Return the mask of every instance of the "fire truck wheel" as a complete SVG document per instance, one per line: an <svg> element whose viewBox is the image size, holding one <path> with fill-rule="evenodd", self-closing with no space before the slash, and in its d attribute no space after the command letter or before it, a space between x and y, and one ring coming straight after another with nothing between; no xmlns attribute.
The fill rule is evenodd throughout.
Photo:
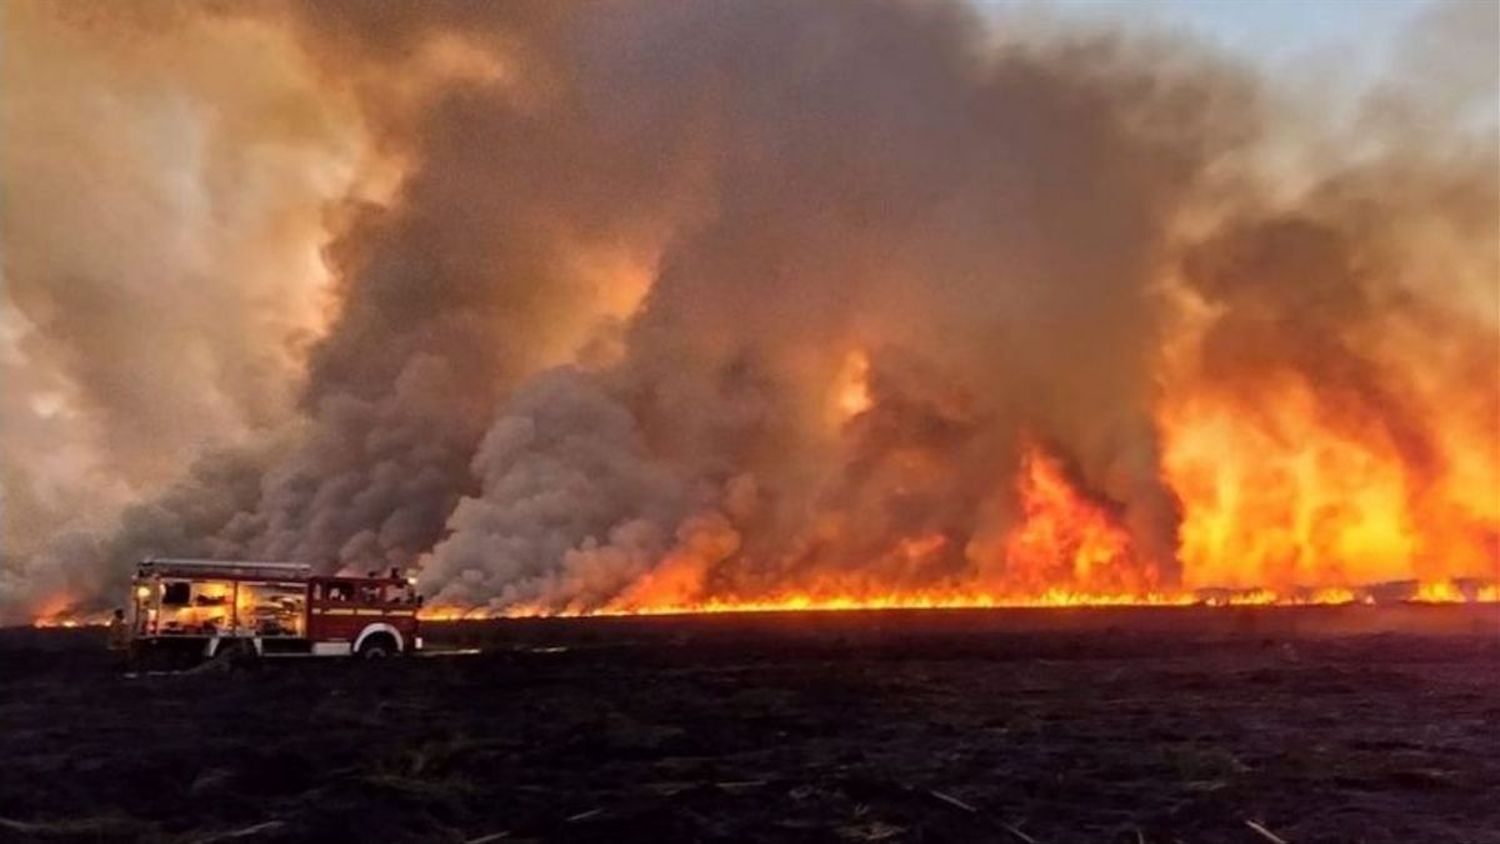
<svg viewBox="0 0 1500 844"><path fill-rule="evenodd" d="M382 634L376 634L368 637L359 650L359 656L366 659L383 659L393 655L395 651L394 643L390 639L390 637Z"/></svg>

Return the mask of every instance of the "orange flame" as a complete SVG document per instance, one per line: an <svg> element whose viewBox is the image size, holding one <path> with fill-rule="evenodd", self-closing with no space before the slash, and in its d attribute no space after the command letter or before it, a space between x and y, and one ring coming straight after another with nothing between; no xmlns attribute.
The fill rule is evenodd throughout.
<svg viewBox="0 0 1500 844"><path fill-rule="evenodd" d="M1210 451L1194 450L1225 445L1214 425L1197 428L1170 456L1181 488L1200 497L1184 504L1183 555L1189 582L1173 589L1162 584L1158 568L1135 550L1129 533L1108 503L1091 499L1072 481L1063 462L1034 442L1025 448L1016 486L1020 520L1005 539L997 561L980 561L978 578L936 588L883 589L827 577L762 595L701 595L708 551L681 547L616 600L596 608L521 605L493 611L434 606L423 612L423 619L437 621L499 617L656 615L900 609L1038 608L1105 606L1291 606L1375 604L1371 589L1346 584L1405 579L1406 570L1382 554L1400 555L1402 532L1378 520L1388 516L1389 490L1351 491L1323 472L1351 468L1338 461L1345 446L1324 442L1300 447L1331 449L1326 465L1298 478L1309 486L1242 488L1243 484L1270 483L1254 471L1251 456L1225 454L1217 469L1198 476ZM1418 583L1400 600L1419 603L1500 602L1500 586L1478 580L1469 589L1440 577ZM901 539L891 554L914 565L944 551L948 538L938 534ZM1314 530L1312 520L1329 517L1330 498L1346 493L1352 497L1332 532ZM1265 448L1259 453L1267 467L1307 459ZM1234 522L1241 517L1257 518L1265 537ZM1384 469L1370 467L1353 480L1374 483ZM1367 579L1330 585L1317 580L1350 575ZM1350 560L1349 568L1320 563L1326 556ZM1234 554L1244 555L1248 568L1235 569ZM1253 578L1275 573L1274 585ZM1220 418L1215 424L1234 426L1233 418ZM1249 583L1233 583L1240 572Z"/></svg>
<svg viewBox="0 0 1500 844"><path fill-rule="evenodd" d="M1500 505L1493 491L1500 482L1472 469L1440 473L1408 463L1391 442L1379 435L1335 428L1320 417L1307 390L1288 386L1251 412L1205 396L1171 405L1163 415L1166 478L1183 503L1180 553L1186 585L1288 588L1297 584L1317 585L1371 583L1412 579L1443 584L1455 576L1493 580L1500 571ZM1477 443L1472 450L1460 446L1448 462L1466 466L1461 454L1483 454Z"/></svg>
<svg viewBox="0 0 1500 844"><path fill-rule="evenodd" d="M654 616L704 614L952 609L1046 609L1104 607L1154 607L1333 606L1357 604L1373 605L1378 602L1367 590L1333 587L1284 593L1262 588L1220 595L1187 591L1122 594L1076 592L1054 589L1035 596L1005 595L977 592L897 592L869 595L822 595L805 592L792 592L764 599L711 598L694 602L653 604L628 608L615 607L589 611L571 609L558 612L533 604L497 610L432 607L419 613L424 621L445 622L507 618L609 616ZM1413 595L1397 603L1455 603L1500 604L1500 589L1490 584L1481 585L1470 597L1446 581L1419 584Z"/></svg>
<svg viewBox="0 0 1500 844"><path fill-rule="evenodd" d="M1024 452L1016 489L1021 519L1004 542L1001 558L992 566L981 566L981 576L972 582L930 589L874 589L829 578L763 595L711 595L693 598L702 591L705 555L681 548L616 600L597 608L524 605L493 611L434 606L421 613L424 619L435 621L511 617L602 615L606 616L920 609L1044 608L1146 606L1291 606L1373 604L1376 600L1368 589L1340 585L1305 588L1257 586L1237 589L1164 588L1156 567L1136 554L1129 534L1108 504L1090 499L1071 481L1063 463L1035 443ZM1420 582L1404 600L1412 602L1500 602L1500 589L1488 582L1466 591L1448 580ZM944 551L948 539L939 534L902 539L892 554L914 564Z"/></svg>
<svg viewBox="0 0 1500 844"><path fill-rule="evenodd" d="M869 409L873 402L869 386L870 363L868 355L863 351L857 349L848 353L837 376L834 393L834 410L837 422L841 424Z"/></svg>
<svg viewBox="0 0 1500 844"><path fill-rule="evenodd" d="M1006 583L1023 594L1047 594L1062 584L1081 586L1083 592L1128 595L1153 594L1157 579L1154 568L1135 559L1129 534L1104 505L1087 499L1068 478L1061 462L1033 444L1024 452L1018 488L1023 520L1006 542L1004 575Z"/></svg>
<svg viewBox="0 0 1500 844"><path fill-rule="evenodd" d="M97 614L50 614L39 616L33 619L32 626L40 629L59 628L74 629L72 628L103 626L108 623L108 616Z"/></svg>

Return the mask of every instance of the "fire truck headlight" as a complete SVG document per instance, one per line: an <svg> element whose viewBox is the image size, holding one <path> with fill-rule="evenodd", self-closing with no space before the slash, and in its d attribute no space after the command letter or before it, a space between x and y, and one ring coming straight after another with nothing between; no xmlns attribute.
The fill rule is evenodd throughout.
<svg viewBox="0 0 1500 844"><path fill-rule="evenodd" d="M416 650L423 650L424 644L422 637L418 636L414 638L414 646Z"/></svg>

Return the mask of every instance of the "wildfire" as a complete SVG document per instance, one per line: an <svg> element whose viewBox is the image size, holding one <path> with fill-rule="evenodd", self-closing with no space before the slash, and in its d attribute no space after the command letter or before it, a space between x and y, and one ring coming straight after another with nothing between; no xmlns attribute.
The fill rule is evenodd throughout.
<svg viewBox="0 0 1500 844"><path fill-rule="evenodd" d="M32 626L38 628L73 628L104 625L109 622L109 613L101 611L81 611L73 598L61 595L56 595L42 603L40 610L33 618Z"/></svg>
<svg viewBox="0 0 1500 844"><path fill-rule="evenodd" d="M1419 603L1500 603L1500 584L1492 583L1475 584L1470 590L1461 589L1458 584L1452 581L1434 581L1419 584L1410 600Z"/></svg>
<svg viewBox="0 0 1500 844"><path fill-rule="evenodd" d="M1204 603L1216 606L1321 606L1355 604L1374 604L1375 600L1367 591L1338 587L1324 588L1286 592L1279 592L1264 588L1256 588L1244 591L1219 594L1211 592L1205 596Z"/></svg>
<svg viewBox="0 0 1500 844"><path fill-rule="evenodd" d="M35 618L32 623L33 627L41 629L63 628L68 629L102 626L108 623L108 617L95 614L85 614L83 615L46 615Z"/></svg>
<svg viewBox="0 0 1500 844"><path fill-rule="evenodd" d="M1262 408L1259 421L1231 408L1192 404L1173 411L1166 464L1171 483L1183 502L1182 553L1185 571L1194 583L1242 586L1291 584L1332 577L1368 581L1402 578L1418 543L1406 497L1400 464L1317 427L1298 396Z"/></svg>
<svg viewBox="0 0 1500 844"><path fill-rule="evenodd" d="M1204 590L1134 594L1089 593L1052 590L1034 596L975 593L893 593L865 596L794 593L767 599L716 598L698 602L555 612L536 606L513 607L500 611L437 606L421 612L424 621L441 622L511 618L604 616L609 617L705 614L960 609L1046 609L1124 607L1245 607L1249 606L1288 607L1375 605L1379 603L1368 589L1332 587L1282 592L1262 588L1237 591ZM1491 583L1483 585L1467 595L1447 580L1418 584L1410 596L1394 602L1419 604L1500 603L1500 589Z"/></svg>
<svg viewBox="0 0 1500 844"><path fill-rule="evenodd" d="M860 611L898 609L1030 609L1076 607L1163 606L1186 606L1201 602L1191 595L1158 594L1130 595L1093 594L1060 590L1053 590L1032 596L953 592L888 593L875 595L821 595L809 593L793 593L762 599L713 598L698 602L656 604L628 607L612 607L593 611L573 610L554 612L535 606L514 607L498 612L452 608L435 608L423 611L422 618L433 622L501 618L603 616L612 617L699 614Z"/></svg>
<svg viewBox="0 0 1500 844"><path fill-rule="evenodd" d="M999 542L959 539L938 531L897 538L863 565L783 567L781 581L757 590L710 586L713 563L742 554L741 537L728 519L718 514L691 520L679 529L677 545L634 581L602 604L525 603L499 607L429 606L420 613L426 621L443 622L499 617L660 615L906 609L1020 609L1047 608L1500 603L1500 587L1494 579L1494 518L1483 494L1467 496L1468 506L1447 506L1455 492L1437 480L1420 486L1390 442L1321 422L1306 390L1288 389L1251 414L1209 396L1168 406L1162 412L1165 481L1182 503L1178 553L1181 580L1165 578L1158 560L1148 559L1124 521L1121 505L1093 492L1059 451L1038 440L1026 441L1008 491L1015 517ZM840 425L871 409L870 359L858 350L845 357L830 404ZM105 617L72 614L56 602L34 622L37 627L72 627L104 623Z"/></svg>
<svg viewBox="0 0 1500 844"><path fill-rule="evenodd" d="M435 622L542 616L621 616L911 609L1022 609L1104 607L1269 606L1324 606L1399 602L1423 604L1500 603L1500 584L1475 577L1411 579L1385 555L1405 554L1415 527L1386 511L1392 492L1379 487L1381 466L1368 467L1354 480L1376 485L1368 494L1340 485L1336 469L1352 472L1347 448L1310 436L1288 455L1262 442L1261 463L1223 449L1214 474L1206 474L1206 444L1235 431L1234 419L1216 416L1176 446L1167 463L1186 498L1181 551L1186 576L1182 585L1165 584L1155 563L1142 557L1113 502L1087 494L1064 460L1039 442L1026 444L1012 489L1018 518L996 550L957 549L942 532L901 538L880 559L877 569L918 575L936 562L964 553L971 568L934 587L896 588L846 572L844 580L812 569L806 580L761 593L710 592L704 588L710 560L729 558L739 551L739 537L724 518L702 519L680 533L678 547L615 598L601 605L557 607L530 603L494 609L436 605L421 610L423 620ZM104 623L107 617L68 613L55 604L34 626L67 628ZM1287 472L1287 465L1303 467L1291 485L1269 486L1271 479L1251 469L1256 465ZM856 386L863 384L867 362L851 357ZM1328 514L1329 499L1347 492L1349 504ZM1320 585L1318 578L1341 577L1343 584ZM852 402L839 401L843 411L863 412ZM1259 533L1241 525L1239 518L1261 526ZM1328 566L1326 558L1347 561L1345 566ZM1320 529L1314 523L1320 518L1333 520ZM1391 517L1392 525L1370 524Z"/></svg>
<svg viewBox="0 0 1500 844"><path fill-rule="evenodd" d="M687 547L673 554L619 598L600 607L554 607L526 604L494 610L432 606L421 613L426 621L445 621L550 616L630 616L906 609L1012 609L1110 607L1253 606L1328 606L1379 603L1371 587L1335 586L1164 587L1155 564L1140 558L1125 527L1108 502L1095 500L1081 492L1062 461L1035 442L1026 447L1015 487L1021 518L1007 538L997 560L978 560L979 573L970 581L935 589L868 589L857 583L823 581L762 595L711 595L694 600L703 583L701 558ZM1500 587L1493 583L1432 580L1390 585L1388 601L1415 603L1500 603ZM946 551L948 540L939 534L902 539L891 553L911 567Z"/></svg>
<svg viewBox="0 0 1500 844"><path fill-rule="evenodd" d="M1018 487L1023 521L1005 544L1004 577L1008 583L1024 592L1046 595L1055 591L1056 584L1082 584L1089 588L1083 594L1153 595L1157 574L1151 565L1135 559L1129 534L1103 504L1087 499L1068 478L1060 461L1033 443L1024 453Z"/></svg>

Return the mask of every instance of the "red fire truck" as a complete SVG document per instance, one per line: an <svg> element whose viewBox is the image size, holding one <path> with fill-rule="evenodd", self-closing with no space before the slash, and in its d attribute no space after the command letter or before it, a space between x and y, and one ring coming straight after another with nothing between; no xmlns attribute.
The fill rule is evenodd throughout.
<svg viewBox="0 0 1500 844"><path fill-rule="evenodd" d="M373 658L409 653L423 648L417 612L423 602L412 581L393 568L387 576L314 576L309 565L286 563L148 558L138 563L133 582L133 653L144 661L176 663L227 656L357 656Z"/></svg>

